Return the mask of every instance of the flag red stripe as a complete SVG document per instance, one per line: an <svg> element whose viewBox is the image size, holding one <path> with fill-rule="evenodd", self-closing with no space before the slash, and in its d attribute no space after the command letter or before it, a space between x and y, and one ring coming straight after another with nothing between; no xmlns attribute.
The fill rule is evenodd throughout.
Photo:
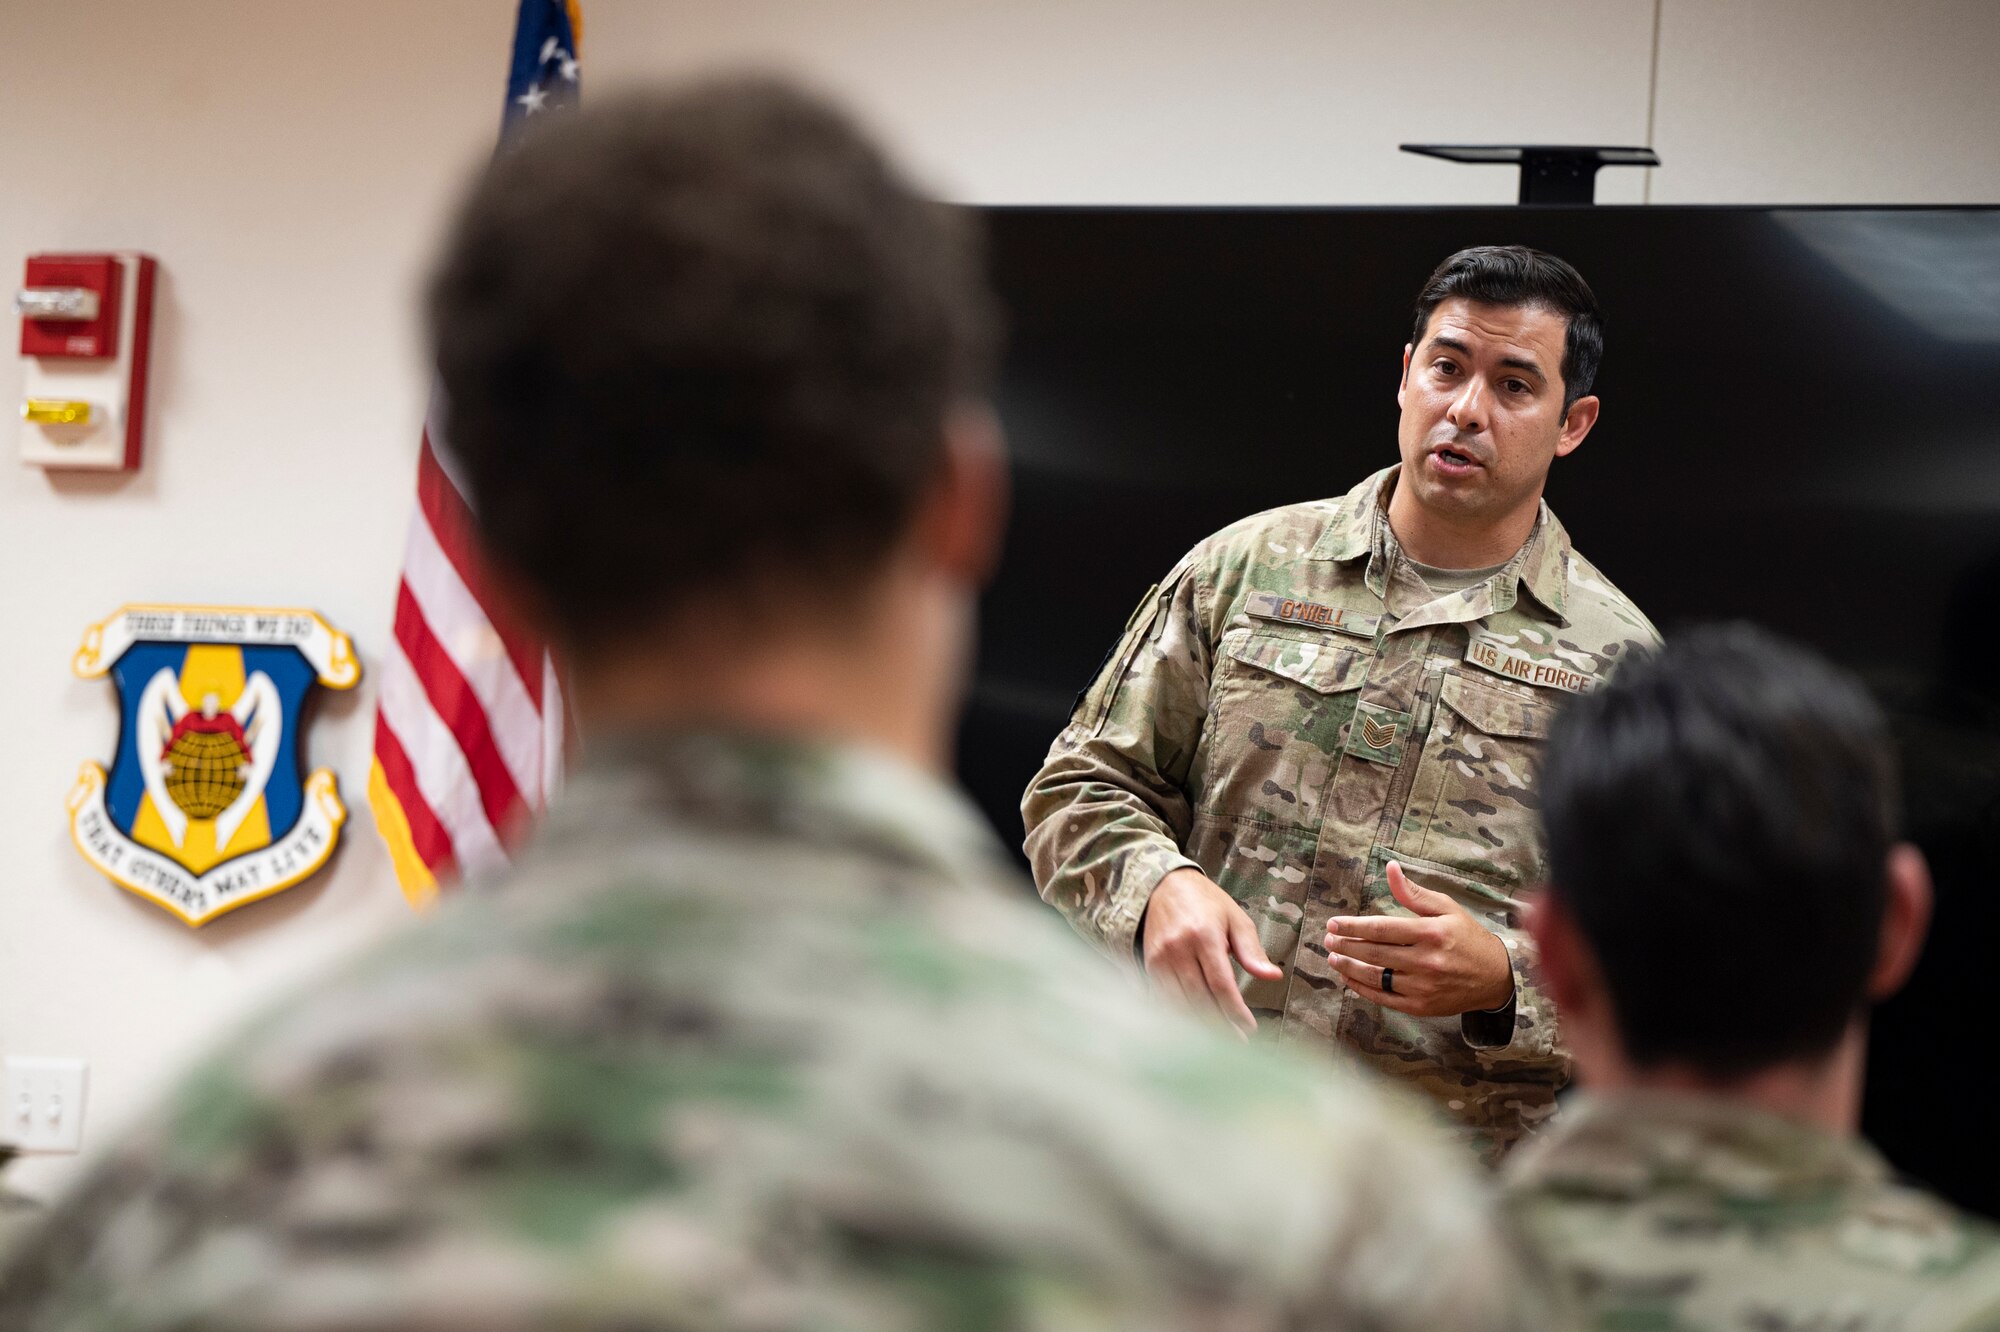
<svg viewBox="0 0 2000 1332"><path fill-rule="evenodd" d="M418 500L431 531L474 599L480 604L502 642L529 697L539 709L542 705L542 649L532 636L507 620L490 595L469 507L438 462L426 430L420 447Z"/></svg>
<svg viewBox="0 0 2000 1332"><path fill-rule="evenodd" d="M451 837L438 820L422 794L407 756L394 732L378 711L375 741L375 757L382 767L384 777L403 810L415 849L426 865L441 882L457 874Z"/></svg>
<svg viewBox="0 0 2000 1332"><path fill-rule="evenodd" d="M479 797L493 830L506 841L510 832L520 827L525 804L494 739L484 707L442 644L435 638L406 582L399 583L395 635L438 715L452 733L477 785Z"/></svg>
<svg viewBox="0 0 2000 1332"><path fill-rule="evenodd" d="M527 813L541 811L562 770L562 739L572 730L561 678L545 666L545 648L524 623L509 621L499 581L484 556L472 507L447 470L450 450L433 444L427 428L420 437L417 495L397 604L394 643L385 649L371 793L399 878L414 902L434 887L447 889L459 870L485 873L508 862L505 834L519 832ZM575 48L581 25L578 0L523 2L515 31L515 67L539 70L555 46ZM512 114L531 87L510 77L507 108ZM519 115L509 114L502 142L518 127Z"/></svg>

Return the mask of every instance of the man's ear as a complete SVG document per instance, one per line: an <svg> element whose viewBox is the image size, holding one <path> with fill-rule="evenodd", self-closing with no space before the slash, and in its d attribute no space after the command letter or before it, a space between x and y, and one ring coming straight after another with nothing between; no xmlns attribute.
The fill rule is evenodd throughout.
<svg viewBox="0 0 2000 1332"><path fill-rule="evenodd" d="M1566 457L1577 449L1594 426L1598 418L1600 407L1600 399L1592 394L1577 399L1566 412L1561 433L1555 449L1555 457Z"/></svg>
<svg viewBox="0 0 2000 1332"><path fill-rule="evenodd" d="M1397 392L1397 401L1399 408L1403 406L1407 387L1409 367L1414 345L1406 343L1403 349L1401 374Z"/></svg>
<svg viewBox="0 0 2000 1332"><path fill-rule="evenodd" d="M1010 481L1000 424L990 405L982 402L956 405L944 425L942 454L936 477L920 504L914 533L921 553L934 567L975 587L984 585L997 567L1003 545L1010 500Z"/></svg>
<svg viewBox="0 0 2000 1332"><path fill-rule="evenodd" d="M1902 842L1891 848L1886 864L1887 891L1875 965L1869 977L1869 1000L1880 1003L1893 995L1903 986L1918 960L1927 934L1933 907L1933 887L1927 863L1918 847Z"/></svg>

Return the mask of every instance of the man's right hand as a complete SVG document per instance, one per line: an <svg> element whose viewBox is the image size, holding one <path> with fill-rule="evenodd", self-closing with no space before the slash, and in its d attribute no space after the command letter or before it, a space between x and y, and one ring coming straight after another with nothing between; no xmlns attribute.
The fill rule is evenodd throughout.
<svg viewBox="0 0 2000 1332"><path fill-rule="evenodd" d="M1265 954L1250 916L1218 885L1194 868L1181 867L1165 876L1150 895L1142 923L1141 950L1145 973L1166 993L1179 998L1201 1013L1216 1012L1246 1039L1256 1031L1256 1021L1237 986L1231 958L1253 976L1277 981L1285 974Z"/></svg>

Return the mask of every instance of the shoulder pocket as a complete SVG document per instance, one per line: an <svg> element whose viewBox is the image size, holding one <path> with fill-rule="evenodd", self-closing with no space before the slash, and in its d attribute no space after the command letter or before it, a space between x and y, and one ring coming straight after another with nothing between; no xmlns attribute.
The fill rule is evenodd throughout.
<svg viewBox="0 0 2000 1332"><path fill-rule="evenodd" d="M1129 616L1123 631L1107 650L1091 680L1077 695L1072 705L1071 722L1087 724L1093 731L1101 727L1115 698L1118 686L1141 642L1150 632L1159 614L1162 600L1160 583L1149 588Z"/></svg>

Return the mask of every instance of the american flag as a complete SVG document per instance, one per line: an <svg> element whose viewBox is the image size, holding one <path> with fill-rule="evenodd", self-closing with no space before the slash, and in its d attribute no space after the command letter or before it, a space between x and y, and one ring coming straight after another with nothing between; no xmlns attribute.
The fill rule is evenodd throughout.
<svg viewBox="0 0 2000 1332"><path fill-rule="evenodd" d="M565 733L563 695L552 658L544 645L508 621L487 593L464 487L454 471L434 391L421 442L416 495L394 620L394 634L380 670L374 754L368 798L404 893L414 905L425 905L458 878L501 868L531 815L542 811L560 780ZM520 0L501 136L501 151L525 120L574 104L580 87L577 55L582 26L578 0Z"/></svg>

